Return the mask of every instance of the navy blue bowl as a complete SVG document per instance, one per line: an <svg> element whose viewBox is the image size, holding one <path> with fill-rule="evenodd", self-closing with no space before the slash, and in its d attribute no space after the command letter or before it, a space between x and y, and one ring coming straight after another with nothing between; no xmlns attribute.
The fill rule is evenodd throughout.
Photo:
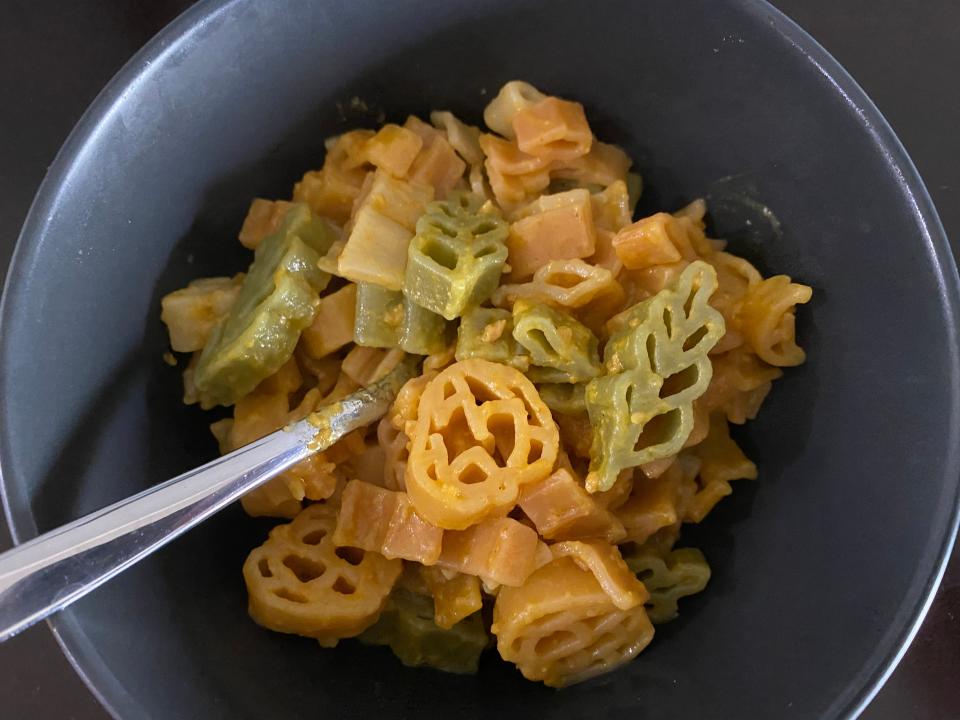
<svg viewBox="0 0 960 720"><path fill-rule="evenodd" d="M216 453L204 412L180 405L180 373L166 366L158 299L196 276L230 273L245 263L235 235L251 196L284 197L301 173L322 163L324 137L351 127L442 107L473 121L502 82L517 78L584 103L598 136L627 148L647 182L642 211L675 207L706 195L714 231L766 272L785 272L814 287L814 301L800 310L799 334L810 360L778 384L759 418L740 437L761 471L689 535L713 565L713 580L637 661L610 675L558 693L524 681L513 668L488 657L476 678L405 669L384 650L346 642L331 652L308 640L268 633L248 620L240 566L268 528L232 508L51 620L54 630L78 671L112 714L122 718L371 717L485 717L828 718L853 716L867 703L903 652L928 607L956 531L958 495L958 279L946 239L924 185L892 131L860 88L824 50L776 10L759 0L605 0L422 0L418 2L208 0L175 21L126 65L85 114L49 171L22 232L3 300L0 345L0 456L7 513L18 539L25 539L207 460Z"/></svg>

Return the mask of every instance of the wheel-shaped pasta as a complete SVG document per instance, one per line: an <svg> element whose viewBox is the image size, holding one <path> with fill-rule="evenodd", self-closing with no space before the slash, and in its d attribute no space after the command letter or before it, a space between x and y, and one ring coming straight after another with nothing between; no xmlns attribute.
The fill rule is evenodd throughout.
<svg viewBox="0 0 960 720"><path fill-rule="evenodd" d="M472 358L449 366L428 384L420 398L417 422L413 432L406 474L406 489L418 513L428 521L442 528L461 530L489 516L506 514L515 504L521 485L542 480L551 472L558 453L559 435L549 410L541 400L533 384L512 367Z"/></svg>
<svg viewBox="0 0 960 720"><path fill-rule="evenodd" d="M544 681L547 686L558 687L582 681L611 670L629 661L650 643L654 632L643 605L648 595L640 582L635 580L637 605L626 609L617 607L592 572L582 567L571 557L560 557L545 565L532 574L522 586L515 588L502 587L495 603L492 630L497 638L497 647L503 659L515 663L527 680Z"/></svg>
<svg viewBox="0 0 960 720"><path fill-rule="evenodd" d="M275 527L264 544L252 551L244 564L243 572L249 595L249 613L258 624L271 630L316 638L324 646L334 646L340 638L356 636L376 621L389 594L402 569L402 561L387 559L375 553L367 553L355 548L337 548L331 541L338 513L333 506L317 504L306 507L291 523Z"/></svg>

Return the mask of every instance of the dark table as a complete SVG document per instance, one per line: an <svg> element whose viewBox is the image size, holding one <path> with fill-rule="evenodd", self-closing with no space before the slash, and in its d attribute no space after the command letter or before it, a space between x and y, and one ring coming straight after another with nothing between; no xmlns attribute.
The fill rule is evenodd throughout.
<svg viewBox="0 0 960 720"><path fill-rule="evenodd" d="M0 268L6 268L16 236L37 187L66 135L99 90L139 47L190 4L191 0L5 0L0 25L0 219ZM956 92L960 60L960 2L951 0L776 0L776 4L821 42L863 86L893 126L920 170L957 252L960 252L960 93ZM960 716L960 552L955 551L942 586L917 637L900 666L862 717L872 720L947 720ZM9 720L44 718L103 720L108 717L69 666L48 629L40 625L0 646L0 717ZM5 525L0 518L0 551L10 545Z"/></svg>

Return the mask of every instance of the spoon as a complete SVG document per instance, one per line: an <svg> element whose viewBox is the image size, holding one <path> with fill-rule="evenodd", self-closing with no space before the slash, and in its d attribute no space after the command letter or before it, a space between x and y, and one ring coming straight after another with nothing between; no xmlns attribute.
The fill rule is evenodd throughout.
<svg viewBox="0 0 960 720"><path fill-rule="evenodd" d="M372 423L386 413L400 387L418 372L418 359L410 356L379 381L319 410L304 419L204 465L70 523L43 534L0 555L0 643L68 605L276 475L313 454L329 447L349 432Z"/></svg>

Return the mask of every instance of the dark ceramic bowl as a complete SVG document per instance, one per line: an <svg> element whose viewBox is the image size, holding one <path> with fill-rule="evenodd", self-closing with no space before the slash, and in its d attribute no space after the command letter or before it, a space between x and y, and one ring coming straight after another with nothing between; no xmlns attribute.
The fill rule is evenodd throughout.
<svg viewBox="0 0 960 720"><path fill-rule="evenodd" d="M641 211L675 207L702 195L710 201L713 230L767 273L786 272L815 287L814 301L800 311L799 336L810 352L807 365L789 372L741 439L762 470L759 483L745 483L688 539L703 548L713 567L713 581L634 663L615 673L558 693L524 681L514 669L490 656L476 678L405 669L387 651L345 642L333 652L311 641L264 632L248 619L240 566L267 528L230 509L51 620L54 630L80 673L110 711L122 718L580 718L832 718L856 715L891 670L924 615L955 533L958 489L958 282L943 230L915 169L878 111L828 53L773 8L758 0L421 0L417 2L209 0L182 16L132 59L90 108L52 166L23 229L4 298L0 347L0 453L7 513L18 539L25 539L207 460L216 453L205 413L180 405L180 374L162 362L166 334L159 320L159 298L197 276L235 272L244 262L235 234L251 196L284 196L302 172L321 164L324 137L354 126L444 107L474 121L500 84L516 77L584 103L599 137L622 144L636 160L648 186ZM350 109L352 96L367 101L367 114Z"/></svg>

